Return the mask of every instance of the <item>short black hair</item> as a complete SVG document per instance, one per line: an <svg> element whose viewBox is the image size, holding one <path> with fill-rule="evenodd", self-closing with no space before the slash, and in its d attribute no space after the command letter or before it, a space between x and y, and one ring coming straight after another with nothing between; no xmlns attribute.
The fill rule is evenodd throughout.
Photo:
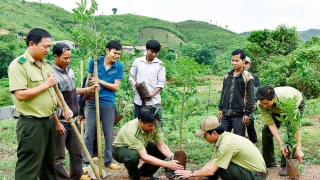
<svg viewBox="0 0 320 180"><path fill-rule="evenodd" d="M105 48L110 50L113 49L118 50L122 50L122 46L118 41L114 40L110 40L107 44Z"/></svg>
<svg viewBox="0 0 320 180"><path fill-rule="evenodd" d="M28 34L27 33L26 44L28 48L29 46L30 41L32 41L37 45L40 41L41 43L42 38L51 38L51 36L49 32L43 29L39 28L35 28L31 30L30 30Z"/></svg>
<svg viewBox="0 0 320 180"><path fill-rule="evenodd" d="M206 132L209 133L211 135L213 131L216 131L220 136L224 131L225 133L225 130L223 126L221 125L217 127L217 128L209 130Z"/></svg>
<svg viewBox="0 0 320 180"><path fill-rule="evenodd" d="M161 47L160 43L156 40L151 40L147 41L146 45L146 49L149 50L149 49L154 51L159 52L161 48Z"/></svg>
<svg viewBox="0 0 320 180"><path fill-rule="evenodd" d="M58 43L54 45L53 50L53 55L57 55L59 57L61 56L63 52L68 51L70 51L70 48L67 44L63 43Z"/></svg>
<svg viewBox="0 0 320 180"><path fill-rule="evenodd" d="M257 91L256 95L258 100L262 100L265 99L269 100L269 101L273 99L275 95L275 91L273 87L269 86L262 86L264 87L260 87Z"/></svg>
<svg viewBox="0 0 320 180"><path fill-rule="evenodd" d="M145 106L147 107L143 107L139 110L138 115L138 119L142 121L144 123L154 123L154 122L159 120L159 113L157 112L158 108L157 107L149 106Z"/></svg>
<svg viewBox="0 0 320 180"><path fill-rule="evenodd" d="M234 50L231 54L232 56L240 54L240 59L244 60L246 57L246 53L241 49L238 49Z"/></svg>

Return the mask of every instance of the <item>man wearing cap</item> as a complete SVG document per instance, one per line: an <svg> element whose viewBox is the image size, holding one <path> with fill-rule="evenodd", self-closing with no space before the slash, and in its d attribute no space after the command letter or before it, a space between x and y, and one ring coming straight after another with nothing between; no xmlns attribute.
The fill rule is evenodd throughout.
<svg viewBox="0 0 320 180"><path fill-rule="evenodd" d="M197 179L201 177L206 177L212 180L218 180L219 177L224 180L236 179L259 180L266 179L267 175L266 165L265 164L261 154L255 145L253 144L247 139L241 136L227 132L226 133L224 129L221 125L217 117L210 116L203 120L200 126L200 130L196 131L195 135L198 137L203 135L206 141L214 145L212 157L201 170L179 170L175 171L175 175L185 178L193 178Z"/></svg>
<svg viewBox="0 0 320 180"><path fill-rule="evenodd" d="M259 88L260 87L260 83L259 79L257 75L249 71L250 65L251 67L252 62L250 58L249 58L247 55L245 59L246 61L243 66L245 70L246 70L250 72L254 78L254 86L255 88Z"/></svg>
<svg viewBox="0 0 320 180"><path fill-rule="evenodd" d="M256 105L254 105L254 109L252 113L249 116L250 119L249 122L246 127L247 127L247 131L249 139L252 143L257 143L257 138L256 131L254 125L254 120L258 113L256 108ZM249 71L249 69L251 65L251 60L247 55L245 59L246 60L243 66L246 71L250 72L254 79L254 93L260 86L260 84L259 79L257 75Z"/></svg>

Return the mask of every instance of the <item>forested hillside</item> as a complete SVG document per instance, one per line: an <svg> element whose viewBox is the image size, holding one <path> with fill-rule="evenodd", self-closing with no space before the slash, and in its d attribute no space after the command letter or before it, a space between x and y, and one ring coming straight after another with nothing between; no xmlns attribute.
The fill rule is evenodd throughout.
<svg viewBox="0 0 320 180"><path fill-rule="evenodd" d="M209 74L222 75L231 68L230 63L230 53L237 48L244 48L253 61L252 70L257 72L258 76L261 72L261 80L267 84L280 85L290 84L295 83L293 77L290 79L283 78L287 75L273 78L263 74L268 68L273 74L275 68L269 68L269 62L276 56L283 55L283 56L280 63L275 62L275 66L281 65L282 70L284 66L280 64L284 62L283 58L288 59L289 55L295 50L301 50L304 46L311 47L310 51L318 46L312 47L319 44L319 38L314 37L304 45L300 40L298 34L302 35L302 32L297 32L295 27L280 26L275 30L269 30L265 29L251 32L246 36L242 34L238 34L210 23L190 20L182 22L175 23L159 19L130 14L112 15L107 16L103 15L95 16L96 31L103 32L106 36L105 42L111 39L119 40L124 45L136 45L140 46L145 45L146 41L150 39L158 39L163 45L158 58L171 61L177 57L188 57L194 59L195 62L209 66ZM77 36L76 30L80 23L74 20L72 13L65 10L52 4L33 2L27 2L23 0L0 0L0 30L8 30L10 34L0 34L0 51L2 58L2 64L0 67L0 77L7 77L6 69L13 57L20 55L24 51L26 46L23 39L29 30L36 27L47 29L52 35L54 40L62 40L66 39L77 42L75 37ZM89 58L87 53L81 48L73 52L73 58L77 60ZM318 30L310 30L304 36L316 35ZM285 72L292 72L292 66L290 70ZM313 60L315 57L307 57ZM291 59L292 63L296 59ZM314 93L312 96L317 97ZM286 82L283 80L291 80ZM301 69L305 68L303 65Z"/></svg>
<svg viewBox="0 0 320 180"><path fill-rule="evenodd" d="M104 31L107 35L108 39L119 39L123 44L130 45L144 45L146 40L151 38L158 39L164 44L176 48L180 45L188 44L189 43L203 45L207 46L216 50L225 50L231 44L241 45L238 40L239 39L245 40L240 35L216 26L205 22L188 21L186 22L174 23L167 21L148 17L129 14L124 15L96 16L95 20L98 31ZM59 40L66 39L73 40L72 35L72 28L78 24L73 19L71 13L63 9L52 4L20 1L2 0L0 4L1 9L0 14L0 29L5 29L10 31L10 41L14 39L18 35L25 35L31 28L40 27L48 30L53 36L54 40ZM160 33L159 29L164 30Z"/></svg>
<svg viewBox="0 0 320 180"><path fill-rule="evenodd" d="M320 36L320 29L308 29L310 30L302 31L298 31L299 36L304 40L306 41L309 40L314 36Z"/></svg>
<svg viewBox="0 0 320 180"><path fill-rule="evenodd" d="M30 2L20 1L4 0L0 0L0 29L6 29L13 33L25 34L31 29L35 27L40 27L48 30L52 34L55 39L65 39L71 36L71 29L73 26L73 21L72 14L60 7L50 4L44 3Z"/></svg>

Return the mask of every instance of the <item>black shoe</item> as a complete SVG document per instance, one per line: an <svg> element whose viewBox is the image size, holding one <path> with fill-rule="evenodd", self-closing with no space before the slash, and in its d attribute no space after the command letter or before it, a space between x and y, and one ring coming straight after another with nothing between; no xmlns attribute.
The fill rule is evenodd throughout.
<svg viewBox="0 0 320 180"><path fill-rule="evenodd" d="M282 167L282 168L279 174L281 176L287 176L287 171L286 167Z"/></svg>
<svg viewBox="0 0 320 180"><path fill-rule="evenodd" d="M150 176L151 180L159 180L159 177L155 176L154 174L151 178Z"/></svg>
<svg viewBox="0 0 320 180"><path fill-rule="evenodd" d="M277 167L277 163L273 162L275 163L270 163L266 164L267 169L268 168Z"/></svg>

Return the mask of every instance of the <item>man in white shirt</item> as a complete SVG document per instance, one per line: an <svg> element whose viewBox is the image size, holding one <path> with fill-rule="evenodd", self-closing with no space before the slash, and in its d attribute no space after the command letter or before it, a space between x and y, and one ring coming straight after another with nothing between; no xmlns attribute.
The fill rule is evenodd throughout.
<svg viewBox="0 0 320 180"><path fill-rule="evenodd" d="M137 117L139 110L144 106L161 106L161 101L160 92L163 88L166 82L165 67L161 65L162 61L157 58L158 53L161 48L160 43L156 40L149 40L146 44L147 53L146 56L140 57L135 60L132 65L130 72L133 77L129 75L129 80L133 88L136 92L134 101L135 113L135 117ZM136 81L132 78L134 77L138 83L145 82L147 88L150 94L150 98L146 99L141 99L136 89ZM158 120L161 121L161 118Z"/></svg>

